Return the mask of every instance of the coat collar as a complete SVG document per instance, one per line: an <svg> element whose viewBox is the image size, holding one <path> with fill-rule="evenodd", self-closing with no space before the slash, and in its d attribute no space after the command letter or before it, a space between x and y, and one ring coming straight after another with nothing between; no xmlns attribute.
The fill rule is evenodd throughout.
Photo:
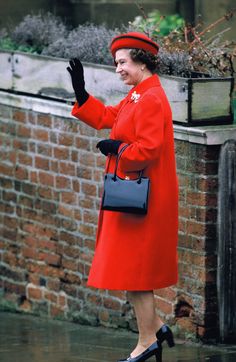
<svg viewBox="0 0 236 362"><path fill-rule="evenodd" d="M150 88L160 86L160 82L159 78L157 74L154 74L143 81L136 86L131 89L128 94L127 97L130 102L134 102L137 103L140 97L144 92Z"/></svg>

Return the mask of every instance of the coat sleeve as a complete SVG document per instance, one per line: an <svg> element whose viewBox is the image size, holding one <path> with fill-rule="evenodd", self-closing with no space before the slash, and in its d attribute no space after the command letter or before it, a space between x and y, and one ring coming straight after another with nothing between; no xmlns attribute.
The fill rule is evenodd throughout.
<svg viewBox="0 0 236 362"><path fill-rule="evenodd" d="M141 170L147 167L151 162L159 157L162 148L164 136L164 128L165 120L163 103L159 97L152 95L145 95L139 102L138 106L135 112L133 121L135 125L135 141L128 146L122 155L119 164L119 169L124 172L131 172Z"/></svg>
<svg viewBox="0 0 236 362"><path fill-rule="evenodd" d="M90 126L98 130L103 129L108 129L112 128L116 118L116 116L121 106L123 101L121 101L118 105L114 106L105 106L101 101L94 97L90 95L87 101L80 107L77 101L72 110L72 115L81 120Z"/></svg>

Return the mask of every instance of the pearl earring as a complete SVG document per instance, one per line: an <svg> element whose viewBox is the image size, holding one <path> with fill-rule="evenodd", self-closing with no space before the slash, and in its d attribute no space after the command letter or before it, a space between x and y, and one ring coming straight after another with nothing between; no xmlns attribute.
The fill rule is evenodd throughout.
<svg viewBox="0 0 236 362"><path fill-rule="evenodd" d="M144 71L144 67L142 67L141 70Z"/></svg>

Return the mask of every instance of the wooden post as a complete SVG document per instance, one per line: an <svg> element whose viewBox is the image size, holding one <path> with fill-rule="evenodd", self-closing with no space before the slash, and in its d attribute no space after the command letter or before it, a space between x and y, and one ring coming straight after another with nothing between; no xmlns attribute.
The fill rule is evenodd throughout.
<svg viewBox="0 0 236 362"><path fill-rule="evenodd" d="M221 342L232 342L236 340L236 311L235 307L236 293L236 212L236 140L229 140L222 146L219 163L219 183L218 206L218 267L217 284L219 308L219 320L220 338Z"/></svg>

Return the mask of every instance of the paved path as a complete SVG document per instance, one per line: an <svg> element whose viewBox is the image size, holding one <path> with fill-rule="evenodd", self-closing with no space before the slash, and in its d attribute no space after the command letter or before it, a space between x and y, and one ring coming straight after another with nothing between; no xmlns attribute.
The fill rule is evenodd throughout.
<svg viewBox="0 0 236 362"><path fill-rule="evenodd" d="M106 362L115 362L120 358L127 357L132 347L135 345L137 336L135 333L99 327L90 327L66 322L47 320L41 318L30 316L0 312L0 362L95 362L99 361ZM165 346L163 354L163 362L236 362L236 346L206 346L194 345L179 342L175 348L170 349ZM156 360L149 359L150 362Z"/></svg>

